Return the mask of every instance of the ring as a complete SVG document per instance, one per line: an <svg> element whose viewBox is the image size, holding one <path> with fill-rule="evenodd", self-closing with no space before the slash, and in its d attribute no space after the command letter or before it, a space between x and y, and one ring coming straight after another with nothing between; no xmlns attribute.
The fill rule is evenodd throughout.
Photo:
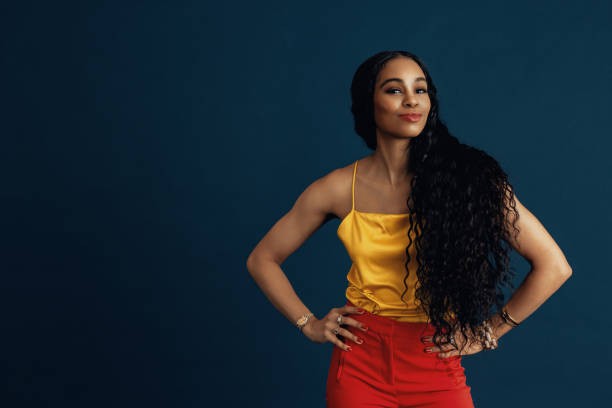
<svg viewBox="0 0 612 408"><path fill-rule="evenodd" d="M337 322L340 326L342 323L342 315L339 315L337 319Z"/></svg>
<svg viewBox="0 0 612 408"><path fill-rule="evenodd" d="M337 335L339 334L339 326L338 328L334 328L333 331L334 334Z"/></svg>

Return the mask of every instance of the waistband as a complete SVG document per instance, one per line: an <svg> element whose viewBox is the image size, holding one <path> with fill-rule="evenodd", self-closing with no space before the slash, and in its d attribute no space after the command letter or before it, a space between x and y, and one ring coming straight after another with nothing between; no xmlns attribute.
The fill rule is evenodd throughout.
<svg viewBox="0 0 612 408"><path fill-rule="evenodd" d="M348 316L368 326L369 329L374 331L379 334L397 337L407 337L419 339L423 336L433 335L435 331L435 327L427 322L412 322L398 321L392 318L376 315L364 310L364 314L353 313ZM347 301L347 306L355 306L352 302Z"/></svg>

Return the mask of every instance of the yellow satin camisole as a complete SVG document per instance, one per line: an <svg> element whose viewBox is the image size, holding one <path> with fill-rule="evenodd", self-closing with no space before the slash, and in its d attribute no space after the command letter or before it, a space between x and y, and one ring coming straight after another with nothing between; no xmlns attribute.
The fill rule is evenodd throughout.
<svg viewBox="0 0 612 408"><path fill-rule="evenodd" d="M337 235L344 245L353 263L347 275L349 285L346 291L346 298L355 305L371 313L405 322L428 322L428 317L424 310L418 307L414 293L417 282L416 271L417 267L415 243L409 249L411 260L408 266L410 271L406 284L408 288L402 300L401 296L405 289L404 282L406 271L405 264L407 260L406 251L409 241L408 232L410 224L408 213L388 214L355 211L355 184L357 160L354 164L352 187L352 209L338 226Z"/></svg>

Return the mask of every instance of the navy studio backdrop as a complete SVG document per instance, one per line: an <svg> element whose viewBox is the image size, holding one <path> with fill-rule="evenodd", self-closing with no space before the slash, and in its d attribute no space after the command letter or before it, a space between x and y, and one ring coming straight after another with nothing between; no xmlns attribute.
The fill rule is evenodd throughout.
<svg viewBox="0 0 612 408"><path fill-rule="evenodd" d="M361 61L381 50L404 49L424 59L438 88L442 115L454 136L493 155L505 168L523 204L537 216L562 248L574 272L570 280L519 327L502 338L499 349L462 358L476 407L593 406L607 402L610 362L610 244L611 148L609 114L611 96L610 5L603 2L442 2L430 3L375 2L147 2L26 2L2 6L2 150L2 365L2 407L200 407L204 406L323 407L332 343L313 344L270 304L245 269L246 258L255 245L311 182L370 153L353 129L349 92L352 75ZM339 219L324 225L281 266L300 297L318 317L343 304L350 259L336 235ZM529 271L529 264L514 253L512 263L517 272L516 287Z"/></svg>

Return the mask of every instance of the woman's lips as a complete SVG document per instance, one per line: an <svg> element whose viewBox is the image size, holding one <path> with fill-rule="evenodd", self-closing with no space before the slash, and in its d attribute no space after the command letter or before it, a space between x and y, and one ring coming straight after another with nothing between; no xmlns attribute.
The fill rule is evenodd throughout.
<svg viewBox="0 0 612 408"><path fill-rule="evenodd" d="M413 122L416 122L420 120L422 116L421 114L409 114L405 115L400 115L400 118Z"/></svg>

